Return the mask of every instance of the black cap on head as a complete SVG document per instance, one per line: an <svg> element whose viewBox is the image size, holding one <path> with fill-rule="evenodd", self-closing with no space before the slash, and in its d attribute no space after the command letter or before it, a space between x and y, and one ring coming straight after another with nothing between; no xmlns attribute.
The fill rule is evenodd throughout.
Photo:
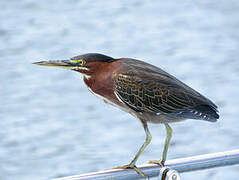
<svg viewBox="0 0 239 180"><path fill-rule="evenodd" d="M116 60L116 59L113 58L102 54L96 53L87 53L89 54L85 54L73 57L73 58L70 59L72 60L76 60L83 59L88 62L112 62Z"/></svg>

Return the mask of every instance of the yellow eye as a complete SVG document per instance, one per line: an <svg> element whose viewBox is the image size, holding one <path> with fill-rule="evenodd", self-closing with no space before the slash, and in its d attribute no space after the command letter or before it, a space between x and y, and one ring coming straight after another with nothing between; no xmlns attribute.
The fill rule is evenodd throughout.
<svg viewBox="0 0 239 180"><path fill-rule="evenodd" d="M86 61L84 59L81 59L77 60L71 60L71 62L80 66L82 66L86 64Z"/></svg>

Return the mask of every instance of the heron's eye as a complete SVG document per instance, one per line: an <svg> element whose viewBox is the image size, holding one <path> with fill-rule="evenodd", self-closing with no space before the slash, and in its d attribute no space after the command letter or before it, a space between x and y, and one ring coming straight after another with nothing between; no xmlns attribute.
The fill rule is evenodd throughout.
<svg viewBox="0 0 239 180"><path fill-rule="evenodd" d="M81 59L77 60L71 60L71 62L80 66L82 66L86 64L86 61L84 59Z"/></svg>

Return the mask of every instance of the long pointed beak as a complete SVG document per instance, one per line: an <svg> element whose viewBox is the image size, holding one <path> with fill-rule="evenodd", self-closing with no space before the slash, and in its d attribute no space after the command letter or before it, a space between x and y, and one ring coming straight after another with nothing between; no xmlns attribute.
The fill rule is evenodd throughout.
<svg viewBox="0 0 239 180"><path fill-rule="evenodd" d="M76 66L77 65L68 60L49 60L51 61L46 61L34 62L33 64L44 66L50 66L63 68L67 69L71 69L73 70Z"/></svg>

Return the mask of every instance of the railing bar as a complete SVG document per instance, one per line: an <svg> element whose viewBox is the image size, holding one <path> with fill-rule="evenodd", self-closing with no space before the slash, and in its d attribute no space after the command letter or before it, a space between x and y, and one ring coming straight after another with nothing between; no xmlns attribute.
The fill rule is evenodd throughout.
<svg viewBox="0 0 239 180"><path fill-rule="evenodd" d="M216 153L202 155L183 158L172 160L168 160L165 165L181 173L186 172L198 170L211 168L232 165L239 164L239 149L235 150ZM142 177L133 170L115 170L112 169L108 170L91 173L83 174L72 176L54 179L55 180L136 180L143 179ZM150 164L140 165L139 167L144 173L148 175L148 177L156 177L158 176L160 171L160 167L155 165Z"/></svg>

